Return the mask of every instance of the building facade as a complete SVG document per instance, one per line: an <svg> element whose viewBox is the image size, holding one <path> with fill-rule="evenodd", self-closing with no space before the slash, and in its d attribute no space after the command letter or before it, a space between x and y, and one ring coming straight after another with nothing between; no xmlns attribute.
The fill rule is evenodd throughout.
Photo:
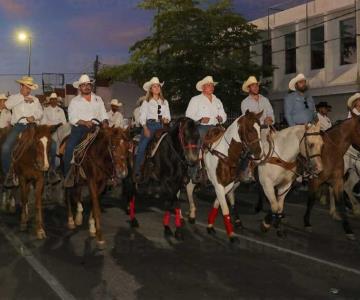
<svg viewBox="0 0 360 300"><path fill-rule="evenodd" d="M292 8L277 12L251 22L261 30L262 40L251 46L252 53L252 60L256 63L265 67L271 65L275 68L272 72L268 72L261 81L269 83L269 98L272 102L278 123L283 120L283 100L288 91L288 82L298 73L304 73L310 84L311 94L317 102L326 100L333 108L330 116L334 122L347 117L346 99L352 94L359 91L359 67L358 60L360 56L359 46L360 38L360 0L314 0Z"/></svg>

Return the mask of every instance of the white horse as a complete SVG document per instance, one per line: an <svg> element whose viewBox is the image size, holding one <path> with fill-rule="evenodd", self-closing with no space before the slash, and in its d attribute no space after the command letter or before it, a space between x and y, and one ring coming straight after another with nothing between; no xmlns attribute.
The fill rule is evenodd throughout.
<svg viewBox="0 0 360 300"><path fill-rule="evenodd" d="M322 138L320 134L320 122L315 123L317 124L298 125L284 129L272 134L272 143L264 143L264 149L265 153L271 153L265 163L260 164L258 167L259 181L267 198L270 202L271 210L264 219L261 225L261 229L265 232L269 230L273 221L276 228L279 226L283 217L284 205L285 198L290 189L293 182L299 174L297 174L297 161L299 154L306 160L305 166L312 166L311 172L318 174L322 171L322 164L320 155L323 144ZM278 230L278 234L281 235L282 231Z"/></svg>
<svg viewBox="0 0 360 300"><path fill-rule="evenodd" d="M230 240L234 241L234 233L230 218L228 206L226 200L226 194L233 188L234 184L239 177L239 162L243 156L250 155L256 159L260 159L262 153L262 149L260 139L260 125L259 120L263 112L257 114L246 111L245 115L238 118L230 125L222 136L218 140L214 142L209 150L204 152L204 162L208 177L215 189L216 195L216 199L210 212L208 218L208 227L207 229L209 234L215 233L213 226L220 206L224 218L224 222L227 234ZM187 186L187 193L190 205L190 220L194 222L196 209L192 194L195 186L191 181Z"/></svg>

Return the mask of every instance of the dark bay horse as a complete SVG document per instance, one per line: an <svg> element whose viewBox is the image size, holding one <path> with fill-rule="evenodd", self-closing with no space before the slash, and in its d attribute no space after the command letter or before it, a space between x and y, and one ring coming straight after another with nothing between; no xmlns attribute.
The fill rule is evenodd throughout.
<svg viewBox="0 0 360 300"><path fill-rule="evenodd" d="M309 232L312 229L310 219L311 211L315 202L317 192L321 184L326 183L332 187L336 203L337 203L342 220L342 225L347 237L352 240L356 238L355 237L348 220L345 209L345 202L343 194L344 188L344 182L343 178L344 172L344 155L350 146L350 144L360 148L360 117L353 115L352 118L345 120L326 131L323 136L324 145L321 155L323 170L318 176L309 182L309 193L306 213L304 217L304 223L305 227Z"/></svg>
<svg viewBox="0 0 360 300"><path fill-rule="evenodd" d="M21 201L22 203L20 227L22 231L26 230L29 217L28 201L30 188L30 184L34 184L35 192L36 226L36 235L38 239L44 239L46 236L43 223L42 201L42 197L45 181L44 174L49 168L49 156L51 141L51 136L58 126L51 126L43 125L39 126L33 125L29 125L29 127L23 131L13 152L13 162L12 162L15 173L18 177L21 191Z"/></svg>
<svg viewBox="0 0 360 300"><path fill-rule="evenodd" d="M81 186L87 185L89 189L92 204L92 208L89 220L89 226L90 235L96 237L97 247L101 249L105 248L105 242L101 228L101 212L100 208L99 197L105 188L109 180L116 181L126 177L128 173L128 168L129 150L131 146L129 130L124 130L120 128L100 128L99 132L89 147L82 161L81 166L87 179L83 179L76 183L75 187L66 189L66 200L68 215L68 229L74 229L75 225L73 214L72 202L79 203L81 196ZM77 221L76 225L81 225Z"/></svg>
<svg viewBox="0 0 360 300"><path fill-rule="evenodd" d="M175 213L175 223L176 229L175 234L175 238L181 240L183 239L180 204L178 198L178 194L180 190L188 181L188 167L198 163L200 146L200 138L196 123L192 120L188 118L179 118L176 122L169 130L158 146L156 152L151 155L151 151L158 140L154 139L148 146L147 153L143 168L143 181L137 186L136 193L136 198L144 194L153 198L158 198L165 206L165 211L163 219L164 232L165 236L171 236L173 233L170 228L171 211Z"/></svg>

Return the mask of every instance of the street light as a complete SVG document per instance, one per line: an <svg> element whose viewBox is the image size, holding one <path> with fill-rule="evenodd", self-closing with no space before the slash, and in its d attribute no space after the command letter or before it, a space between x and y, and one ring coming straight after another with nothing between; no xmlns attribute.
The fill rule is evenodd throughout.
<svg viewBox="0 0 360 300"><path fill-rule="evenodd" d="M24 42L28 41L28 76L30 76L31 72L31 51L32 41L31 37L29 33L25 32L21 31L23 32L18 32L17 37L17 38L20 42Z"/></svg>

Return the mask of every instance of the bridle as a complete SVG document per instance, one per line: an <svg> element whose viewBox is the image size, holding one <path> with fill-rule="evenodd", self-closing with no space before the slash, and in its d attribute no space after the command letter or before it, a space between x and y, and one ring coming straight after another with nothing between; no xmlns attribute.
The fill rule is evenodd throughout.
<svg viewBox="0 0 360 300"><path fill-rule="evenodd" d="M321 136L321 132L307 132L306 130L303 136L300 141L300 146L303 141L305 146L306 157L307 161L311 160L313 158L317 157L321 157L321 153L319 153L311 155L309 153L309 148L307 141L307 137L312 136Z"/></svg>
<svg viewBox="0 0 360 300"><path fill-rule="evenodd" d="M180 123L179 126L179 131L178 136L181 146L184 149L182 150L193 149L199 149L200 147L199 142L198 144L190 143L186 143L185 145L184 138L184 123Z"/></svg>
<svg viewBox="0 0 360 300"><path fill-rule="evenodd" d="M251 141L248 140L246 135L245 132L245 128L240 128L241 132L241 136L240 139L244 150L241 152L243 153L242 158L248 157L249 160L257 160L255 161L259 160L254 158L250 155L249 157L249 154L253 154L254 155L253 151L251 150L251 146L254 144L259 143L261 142L261 138L258 138ZM238 125L240 126L238 127L244 127L242 126Z"/></svg>

